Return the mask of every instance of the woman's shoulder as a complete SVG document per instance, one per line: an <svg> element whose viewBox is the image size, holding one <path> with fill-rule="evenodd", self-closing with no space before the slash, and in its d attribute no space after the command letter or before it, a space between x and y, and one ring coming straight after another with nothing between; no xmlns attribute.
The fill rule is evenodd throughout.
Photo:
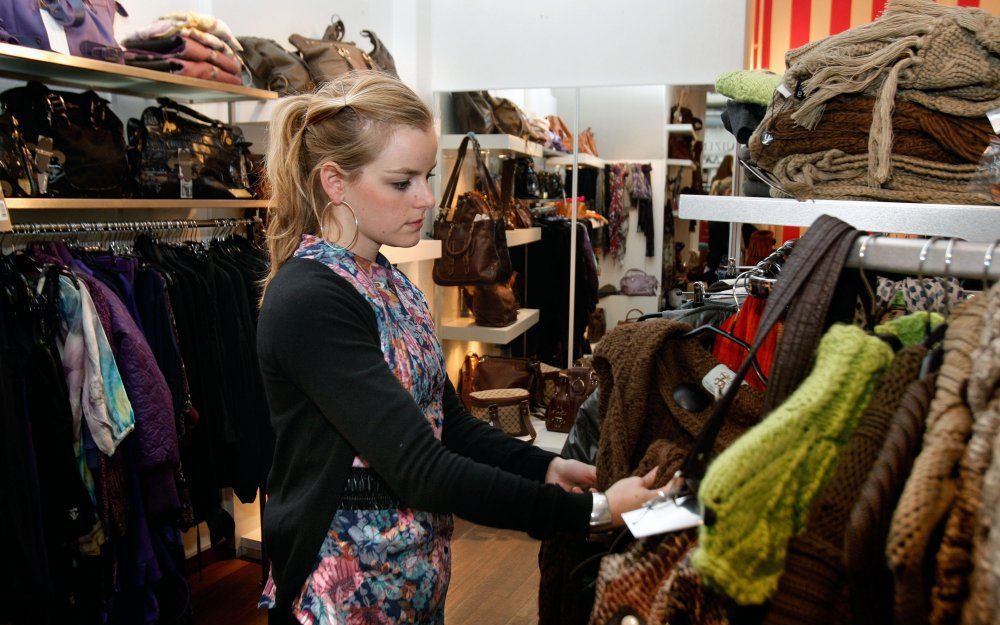
<svg viewBox="0 0 1000 625"><path fill-rule="evenodd" d="M261 314L280 314L287 309L297 309L334 304L368 310L368 306L364 299L349 282L318 260L293 257L284 262L268 285L261 307Z"/></svg>

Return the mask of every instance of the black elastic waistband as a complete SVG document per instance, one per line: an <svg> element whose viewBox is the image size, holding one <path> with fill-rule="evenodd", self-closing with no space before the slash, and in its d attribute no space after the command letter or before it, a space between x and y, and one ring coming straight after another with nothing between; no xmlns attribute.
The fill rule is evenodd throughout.
<svg viewBox="0 0 1000 625"><path fill-rule="evenodd" d="M381 477L369 468L350 467L339 506L340 509L351 510L393 509L401 507L399 499L391 490Z"/></svg>

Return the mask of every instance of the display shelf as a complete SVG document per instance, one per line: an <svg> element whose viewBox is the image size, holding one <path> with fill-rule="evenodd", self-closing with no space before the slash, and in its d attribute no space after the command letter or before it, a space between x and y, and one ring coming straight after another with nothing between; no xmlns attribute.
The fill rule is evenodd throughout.
<svg viewBox="0 0 1000 625"><path fill-rule="evenodd" d="M598 306L605 310L607 329L615 328L618 323L626 318L630 310L637 309L643 314L656 313L659 309L659 296L633 296L618 294L603 297L599 299Z"/></svg>
<svg viewBox="0 0 1000 625"><path fill-rule="evenodd" d="M590 154L582 153L578 155L578 165L598 168L603 168L605 164L604 160ZM573 154L565 155L546 159L546 167L563 166L573 166Z"/></svg>
<svg viewBox="0 0 1000 625"><path fill-rule="evenodd" d="M381 248L381 253L388 259L390 263L395 264L433 260L441 257L441 241L436 239L421 239L414 247L406 248L387 246Z"/></svg>
<svg viewBox="0 0 1000 625"><path fill-rule="evenodd" d="M963 238L972 241L993 241L1000 238L1000 206L930 204L836 200L806 200L747 197L680 195L679 216L684 219L690 219L805 227L810 226L820 215L827 214L838 218L863 231Z"/></svg>
<svg viewBox="0 0 1000 625"><path fill-rule="evenodd" d="M240 537L238 556L248 558L253 560L260 561L262 553L262 529L259 527L250 531Z"/></svg>
<svg viewBox="0 0 1000 625"><path fill-rule="evenodd" d="M546 429L544 420L533 417L531 417L533 427L535 428L537 434L534 445L546 451L557 454L561 453L563 447L568 437L568 433L551 432Z"/></svg>
<svg viewBox="0 0 1000 625"><path fill-rule="evenodd" d="M491 134L487 135L476 135L477 140L483 150L491 150L515 153L532 157L541 157L545 154L542 145L512 135L502 134ZM456 134L450 134L441 136L439 144L442 150L457 150L466 135Z"/></svg>
<svg viewBox="0 0 1000 625"><path fill-rule="evenodd" d="M547 158L564 156L568 153L550 148L543 148L543 156Z"/></svg>
<svg viewBox="0 0 1000 625"><path fill-rule="evenodd" d="M518 311L516 322L508 326L498 328L477 326L472 317L452 319L442 322L439 334L441 339L461 341L474 341L500 345L506 344L520 336L539 321L540 310L523 308Z"/></svg>
<svg viewBox="0 0 1000 625"><path fill-rule="evenodd" d="M539 241L541 240L542 235L540 226L539 227L523 228L512 230L506 230L507 246L512 247L524 245Z"/></svg>
<svg viewBox="0 0 1000 625"><path fill-rule="evenodd" d="M0 76L25 80L37 80L51 84L131 95L147 98L166 97L189 102L215 102L245 100L265 100L277 98L278 94L271 91L182 76L173 74L35 49L11 44L0 44Z"/></svg>
<svg viewBox="0 0 1000 625"><path fill-rule="evenodd" d="M695 134L695 130L692 124L685 124L682 123L678 124L666 124L666 130L668 133L672 133L693 135Z"/></svg>
<svg viewBox="0 0 1000 625"><path fill-rule="evenodd" d="M5 202L8 209L15 210L42 210L105 209L110 210L133 209L200 209L217 208L234 209L267 208L268 200L246 199L215 200L181 199L97 199L91 198L83 199L61 198L7 198Z"/></svg>
<svg viewBox="0 0 1000 625"><path fill-rule="evenodd" d="M694 165L693 161L689 159L671 159L666 159L666 164L669 168L671 166L686 167L693 167Z"/></svg>

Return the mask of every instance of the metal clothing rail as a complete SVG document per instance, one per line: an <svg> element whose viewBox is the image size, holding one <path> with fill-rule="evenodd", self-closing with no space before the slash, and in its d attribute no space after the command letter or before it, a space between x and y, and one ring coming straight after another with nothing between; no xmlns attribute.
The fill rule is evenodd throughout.
<svg viewBox="0 0 1000 625"><path fill-rule="evenodd" d="M862 235L856 239L846 263L848 267L860 268L866 271L880 271L919 276L936 276L995 281L1000 280L1000 240L993 243L969 242L953 238L937 237L913 239L894 238L876 235Z"/></svg>
<svg viewBox="0 0 1000 625"><path fill-rule="evenodd" d="M13 225L11 232L5 233L9 235L83 234L88 233L127 233L149 231L178 230L209 228L232 228L256 224L260 218L252 217L250 218L222 218L199 220L167 220L87 222L34 223Z"/></svg>

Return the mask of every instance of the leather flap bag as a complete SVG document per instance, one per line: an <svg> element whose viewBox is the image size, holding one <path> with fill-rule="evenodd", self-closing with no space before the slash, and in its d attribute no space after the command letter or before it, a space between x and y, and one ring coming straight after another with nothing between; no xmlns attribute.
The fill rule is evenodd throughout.
<svg viewBox="0 0 1000 625"><path fill-rule="evenodd" d="M525 137L529 136L528 123L527 117L515 103L506 98L499 98L487 95L493 110L493 118L498 132L519 137Z"/></svg>
<svg viewBox="0 0 1000 625"><path fill-rule="evenodd" d="M642 270L633 268L628 270L620 280L620 290L622 294L632 296L655 296L658 284L658 280L654 276L647 274Z"/></svg>
<svg viewBox="0 0 1000 625"><path fill-rule="evenodd" d="M42 175L38 179L38 194L56 197L85 198L112 198L131 197L133 189L122 122L112 111L108 102L90 90L81 93L54 91L38 82L30 82L25 86L5 91L0 97L4 110L17 119L21 134L30 149L35 168Z"/></svg>
<svg viewBox="0 0 1000 625"><path fill-rule="evenodd" d="M472 290L471 307L476 325L488 327L506 327L516 322L520 304L514 285L517 277L516 271L507 282L483 286L467 287Z"/></svg>
<svg viewBox="0 0 1000 625"><path fill-rule="evenodd" d="M544 385L538 360L512 357L490 356L479 356L473 352L466 356L460 375L460 385L459 392L464 403L469 406L469 392L509 388L520 388L530 391L533 402L541 398L544 391Z"/></svg>
<svg viewBox="0 0 1000 625"><path fill-rule="evenodd" d="M318 85L335 79L351 71L379 69L371 57L352 42L343 42L344 29L342 21L336 20L328 29L323 39L311 39L298 34L291 35L288 40L300 53L309 71L313 81Z"/></svg>
<svg viewBox="0 0 1000 625"><path fill-rule="evenodd" d="M51 43L40 11L45 11L56 23L64 29L69 50L72 55L116 63L124 63L124 57L114 33L115 14L127 17L127 13L120 3L110 0L7 0L0 3L0 22L5 30L15 37L22 46L51 51Z"/></svg>
<svg viewBox="0 0 1000 625"><path fill-rule="evenodd" d="M248 143L243 139L242 130L213 119L167 98L157 98L159 106L146 108L140 119L131 119L128 125L130 153L140 192L144 198L167 198L192 197L198 199L227 199L252 198L249 176Z"/></svg>
<svg viewBox="0 0 1000 625"><path fill-rule="evenodd" d="M242 37L238 39L243 48L243 58L252 75L254 87L275 91L282 95L291 95L313 91L315 87L307 66L300 56L287 50L275 41L270 39L254 37Z"/></svg>
<svg viewBox="0 0 1000 625"><path fill-rule="evenodd" d="M484 91L471 91L467 92L452 92L452 103L460 131L464 133L489 134L493 132L495 126L494 122L493 109L488 99L488 94Z"/></svg>
<svg viewBox="0 0 1000 625"><path fill-rule="evenodd" d="M4 111L0 116L0 189L5 197L29 197L38 195L38 180L36 175L31 152L20 131L18 120L8 111Z"/></svg>
<svg viewBox="0 0 1000 625"><path fill-rule="evenodd" d="M508 229L529 228L533 226L533 218L530 210L524 202L515 198L515 191L517 183L517 171L520 160L507 159L503 161L501 176L501 200L505 210Z"/></svg>
<svg viewBox="0 0 1000 625"><path fill-rule="evenodd" d="M506 228L502 205L477 141L472 135L464 138L458 150L458 156L444 193L434 228L434 238L442 240L442 256L434 261L433 276L435 283L443 286L486 285L504 282L511 276L512 268L506 237ZM475 153L477 178L486 193L469 192L460 196L457 208L451 207L457 188L460 171L470 142Z"/></svg>
<svg viewBox="0 0 1000 625"><path fill-rule="evenodd" d="M370 57L380 69L398 79L398 73L393 57L384 44L373 31L367 30L362 30L361 34L369 39L373 47L372 51L368 53Z"/></svg>

